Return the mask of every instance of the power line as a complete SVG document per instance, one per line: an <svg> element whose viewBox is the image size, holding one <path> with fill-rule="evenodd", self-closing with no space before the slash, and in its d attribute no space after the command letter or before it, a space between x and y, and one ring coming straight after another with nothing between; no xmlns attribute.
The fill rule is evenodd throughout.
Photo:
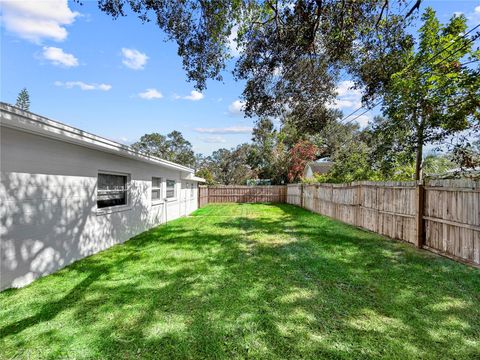
<svg viewBox="0 0 480 360"><path fill-rule="evenodd" d="M469 99L462 99L462 100L450 105L443 109L443 111L445 111L451 108L458 107L469 101ZM343 146L348 142L352 141L357 137L363 133L360 132L356 134L355 134L349 139L343 142L339 145L339 147ZM368 109L363 113L361 115L370 110ZM442 142L438 142L436 143L442 144ZM378 102L377 105L379 104Z"/></svg>
<svg viewBox="0 0 480 360"><path fill-rule="evenodd" d="M480 61L480 59L477 59L473 60L463 63L460 64L461 67L468 65L472 63L475 63Z"/></svg>
<svg viewBox="0 0 480 360"><path fill-rule="evenodd" d="M364 106L362 106L353 111L353 112L342 118L342 119L338 121L341 122L347 119L351 116L355 114L364 108ZM380 104L382 102L372 105L368 110L346 123L344 124L347 124L356 119L370 110L374 108ZM399 15L402 16L410 5L414 0L410 0L400 12ZM308 109L304 111L303 116L308 115L308 112L312 110ZM465 37L468 33L464 35ZM404 18L405 22L406 18ZM346 78L342 79L345 80L345 79Z"/></svg>
<svg viewBox="0 0 480 360"><path fill-rule="evenodd" d="M459 40L466 37L468 35L476 29L480 27L480 24L479 24L473 28L466 33L464 34L460 37L457 36L457 39L453 40L451 44L444 48L439 52L435 54L426 61L428 62L434 59L445 51L449 49L451 47ZM412 63L412 64L403 69L402 68L402 72L406 70L410 67L414 65L416 63ZM475 36L468 44L474 41L478 38L478 33L476 38ZM460 50L457 50L454 54L457 52ZM450 54L450 56L453 55L453 54Z"/></svg>
<svg viewBox="0 0 480 360"><path fill-rule="evenodd" d="M366 109L363 113L345 123L342 124L345 125L351 122L362 115L369 111L384 101L381 100L375 104L370 108ZM468 100L463 99L462 101L456 103L446 107L444 111L449 109L453 107L458 107L459 105L463 105L464 102L465 104ZM353 135L350 139L343 142L339 145L340 147L345 145L347 142L352 141L358 136L362 134L360 133L356 133L358 134ZM440 63L446 60L448 58L444 58ZM469 44L467 44L463 46L467 46Z"/></svg>
<svg viewBox="0 0 480 360"><path fill-rule="evenodd" d="M347 119L351 116L355 114L363 108L365 107L363 106L361 106L340 120L339 120L340 122L345 120ZM414 0L410 0L400 12L400 16L402 15ZM364 114L365 112L356 117L352 120L352 121L358 118L360 116ZM372 109L378 105L379 104L375 104L369 109ZM347 123L351 122L351 121L347 122ZM368 112L368 111L369 110L365 111Z"/></svg>
<svg viewBox="0 0 480 360"><path fill-rule="evenodd" d="M419 64L421 66L426 64L451 47L459 40L465 37L476 29L480 27L480 24L479 24L473 28L466 33L459 37L458 37L449 45L430 57L430 58ZM478 39L480 36L480 32L476 34L476 35L460 48L453 53L448 56L452 56L463 49L471 43ZM377 106L383 102L381 99L380 101L374 104L361 114L352 119L347 122L343 123L345 125L353 121L359 117ZM345 120L359 111L366 106L361 106L355 110L351 113L339 120L340 123ZM414 63L401 70L402 72L413 65ZM439 63L439 64L445 61L448 58L443 58ZM474 62L476 61L471 61Z"/></svg>

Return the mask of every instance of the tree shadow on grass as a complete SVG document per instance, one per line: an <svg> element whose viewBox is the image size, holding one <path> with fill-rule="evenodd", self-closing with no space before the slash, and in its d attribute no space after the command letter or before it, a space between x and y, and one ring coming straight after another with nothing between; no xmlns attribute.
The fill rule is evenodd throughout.
<svg viewBox="0 0 480 360"><path fill-rule="evenodd" d="M40 280L25 289L2 293L11 312L21 307L20 314L30 314L11 321L8 317L0 322L1 333L8 356L16 345L24 348L20 354L33 354L46 357L113 358L384 358L471 358L478 355L479 309L479 272L451 261L420 253L414 249L353 228L289 205L248 205L237 211L249 215L230 218L216 217L182 219L139 235L125 244L79 262L54 275ZM66 287L63 294L53 302L47 292L31 310L29 300L17 306L14 300L27 290L32 294L49 287L53 290L70 279L77 279L74 286ZM273 210L263 214L254 209Z"/></svg>

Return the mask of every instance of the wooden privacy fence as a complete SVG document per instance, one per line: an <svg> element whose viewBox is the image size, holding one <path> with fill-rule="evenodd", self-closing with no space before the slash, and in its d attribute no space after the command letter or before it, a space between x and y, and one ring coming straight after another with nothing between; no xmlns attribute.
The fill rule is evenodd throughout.
<svg viewBox="0 0 480 360"><path fill-rule="evenodd" d="M323 184L307 185L295 184L287 186L287 202L368 230L397 239L403 240L422 248L480 266L480 181L464 180L429 180L425 185L412 182L356 182L348 184Z"/></svg>
<svg viewBox="0 0 480 360"><path fill-rule="evenodd" d="M199 207L203 206L209 203L227 203L229 202L244 203L267 202L286 203L286 186L250 186L230 185L220 186L200 186L199 191Z"/></svg>

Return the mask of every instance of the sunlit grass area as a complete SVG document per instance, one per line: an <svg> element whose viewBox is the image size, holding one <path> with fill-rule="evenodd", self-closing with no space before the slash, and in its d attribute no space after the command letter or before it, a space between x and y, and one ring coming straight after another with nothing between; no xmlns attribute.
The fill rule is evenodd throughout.
<svg viewBox="0 0 480 360"><path fill-rule="evenodd" d="M480 270L472 268L337 222L290 205L242 204L208 205L192 215L148 231L123 244L78 262L25 288L0 292L0 358L109 358L116 359L149 358L232 358L283 359L304 358L471 359L480 357Z"/></svg>

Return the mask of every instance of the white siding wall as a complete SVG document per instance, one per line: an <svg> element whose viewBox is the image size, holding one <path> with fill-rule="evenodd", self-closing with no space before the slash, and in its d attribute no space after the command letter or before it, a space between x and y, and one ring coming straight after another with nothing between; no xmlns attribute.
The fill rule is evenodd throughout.
<svg viewBox="0 0 480 360"><path fill-rule="evenodd" d="M53 272L74 261L125 241L131 237L151 227L188 214L197 208L197 182L181 181L181 172L141 162L24 132L2 127L1 132L0 239L0 289L24 286L36 278ZM131 179L130 206L128 210L99 215L96 206L96 190L98 171L109 171L129 174ZM151 205L151 177L162 177L164 196L166 190L165 179L176 180L176 199L163 204ZM193 195L190 187L192 183L195 188Z"/></svg>

